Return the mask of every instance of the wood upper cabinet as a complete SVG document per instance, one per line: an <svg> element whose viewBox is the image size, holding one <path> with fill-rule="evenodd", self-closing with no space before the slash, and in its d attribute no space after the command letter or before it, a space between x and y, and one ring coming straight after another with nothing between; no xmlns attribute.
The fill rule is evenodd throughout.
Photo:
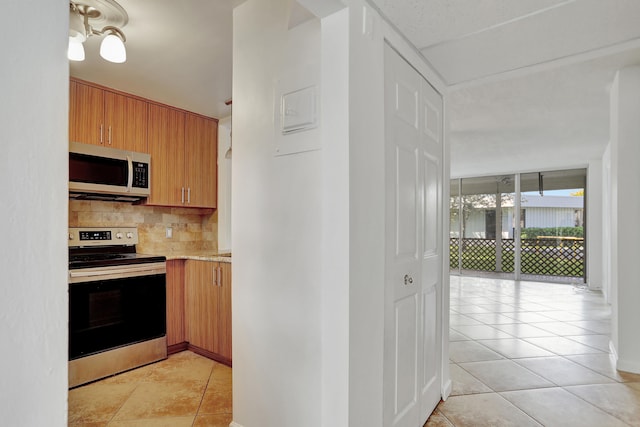
<svg viewBox="0 0 640 427"><path fill-rule="evenodd" d="M145 203L149 205L206 208L215 208L217 201L217 120L122 93L114 90L71 78L70 83L69 120L69 141L108 146L119 149L151 154L151 194Z"/></svg>
<svg viewBox="0 0 640 427"><path fill-rule="evenodd" d="M69 134L70 141L107 146L120 149L141 152L147 152L147 102L137 98L127 96L77 81L71 79L70 83Z"/></svg>
<svg viewBox="0 0 640 427"><path fill-rule="evenodd" d="M215 208L217 197L217 120L159 105L149 104L149 124L148 149L151 156L152 173L151 194L146 203L151 205L176 206L206 208Z"/></svg>
<svg viewBox="0 0 640 427"><path fill-rule="evenodd" d="M151 156L151 194L146 203L152 205L175 206L182 206L182 201L185 196L184 181L184 129L185 113L179 110L155 104L149 104L148 114L148 151Z"/></svg>
<svg viewBox="0 0 640 427"><path fill-rule="evenodd" d="M104 91L98 88L71 80L70 85L69 112L69 139L73 142L80 142L90 144L102 145L104 142Z"/></svg>
<svg viewBox="0 0 640 427"><path fill-rule="evenodd" d="M148 103L139 99L125 96L114 92L104 91L105 107L105 144L114 148L139 152L147 152L148 107Z"/></svg>
<svg viewBox="0 0 640 427"><path fill-rule="evenodd" d="M217 193L217 121L197 115L187 113L185 125L185 184L187 188L187 206L212 208L216 207Z"/></svg>
<svg viewBox="0 0 640 427"><path fill-rule="evenodd" d="M187 260L185 264L186 300L186 333L189 344L211 353L218 360L229 363L231 362L231 264L227 263Z"/></svg>

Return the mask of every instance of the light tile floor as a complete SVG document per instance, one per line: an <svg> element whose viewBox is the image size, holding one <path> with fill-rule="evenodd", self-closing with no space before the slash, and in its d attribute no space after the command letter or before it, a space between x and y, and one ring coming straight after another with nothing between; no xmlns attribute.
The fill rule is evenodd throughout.
<svg viewBox="0 0 640 427"><path fill-rule="evenodd" d="M450 368L453 385L451 397L439 405L425 426L449 427L516 426L612 426L640 426L640 376L614 370L608 350L610 323L610 308L603 300L602 294L571 285L451 276L451 293ZM69 391L69 425L74 427L169 426L196 426L227 427L232 419L231 388L231 369L188 351L172 355L166 360L74 389Z"/></svg>
<svg viewBox="0 0 640 427"><path fill-rule="evenodd" d="M453 383L452 394L446 402L441 402L425 425L429 427L536 426L571 426L590 427L640 426L640 375L616 371L609 354L610 308L604 301L602 294L577 285L504 280L500 279L451 276L450 311L450 370Z"/></svg>
<svg viewBox="0 0 640 427"><path fill-rule="evenodd" d="M189 426L228 427L232 419L232 381L231 368L188 351L172 355L166 360L146 366L77 388L69 390L69 426L78 427L134 427L176 427Z"/></svg>

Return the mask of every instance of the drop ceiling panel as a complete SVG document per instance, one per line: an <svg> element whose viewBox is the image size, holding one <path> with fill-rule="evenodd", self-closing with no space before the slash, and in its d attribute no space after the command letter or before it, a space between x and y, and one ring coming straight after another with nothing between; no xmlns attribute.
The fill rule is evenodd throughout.
<svg viewBox="0 0 640 427"><path fill-rule="evenodd" d="M449 84L465 82L507 71L555 60L582 52L603 48L640 37L640 26L638 22L640 15L640 2L633 0L602 1L598 0L583 0L565 4L525 18L506 23L469 36L442 43L422 50L423 54L440 73Z"/></svg>
<svg viewBox="0 0 640 427"><path fill-rule="evenodd" d="M396 26L402 30L415 46L422 49L439 43L467 36L505 22L519 19L546 9L560 6L575 0L431 0L372 0Z"/></svg>

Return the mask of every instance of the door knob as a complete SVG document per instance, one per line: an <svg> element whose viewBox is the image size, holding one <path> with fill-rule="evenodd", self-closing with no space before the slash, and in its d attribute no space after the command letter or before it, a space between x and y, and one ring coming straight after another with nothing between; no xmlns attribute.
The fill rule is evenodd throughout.
<svg viewBox="0 0 640 427"><path fill-rule="evenodd" d="M413 279L410 275L406 274L405 273L404 280L404 284L407 285L411 285L413 283Z"/></svg>

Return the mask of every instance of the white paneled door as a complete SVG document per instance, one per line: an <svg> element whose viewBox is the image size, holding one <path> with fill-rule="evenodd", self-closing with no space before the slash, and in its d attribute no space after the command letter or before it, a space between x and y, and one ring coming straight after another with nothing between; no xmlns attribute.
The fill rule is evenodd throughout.
<svg viewBox="0 0 640 427"><path fill-rule="evenodd" d="M441 363L442 333L441 329L442 271L442 98L416 70L387 45L385 49L385 57L386 231L384 378L384 426L411 427L422 426L439 401L441 394Z"/></svg>

